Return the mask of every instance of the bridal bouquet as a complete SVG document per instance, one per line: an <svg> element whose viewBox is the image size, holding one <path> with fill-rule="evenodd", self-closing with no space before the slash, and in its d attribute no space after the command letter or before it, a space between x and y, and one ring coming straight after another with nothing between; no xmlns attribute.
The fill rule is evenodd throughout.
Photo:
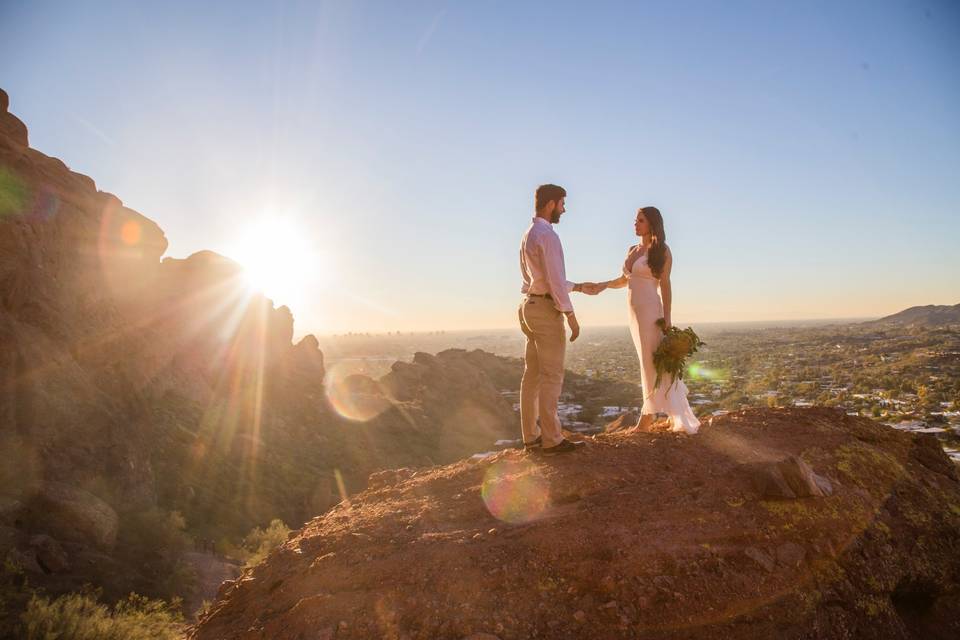
<svg viewBox="0 0 960 640"><path fill-rule="evenodd" d="M661 318L656 321L657 326L663 331L664 337L654 353L654 363L657 375L654 387L658 387L664 375L669 375L673 377L674 382L683 378L686 359L705 344L691 327L681 330L676 327L666 328L665 320Z"/></svg>

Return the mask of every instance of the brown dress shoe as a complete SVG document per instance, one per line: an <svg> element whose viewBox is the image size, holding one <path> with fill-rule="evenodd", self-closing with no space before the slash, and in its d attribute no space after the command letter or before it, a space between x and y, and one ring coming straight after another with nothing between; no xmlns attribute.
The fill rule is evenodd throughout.
<svg viewBox="0 0 960 640"><path fill-rule="evenodd" d="M541 452L545 455L552 455L556 454L576 451L586 447L584 442L575 442L565 439L563 439L560 443L552 447L546 447L541 449Z"/></svg>

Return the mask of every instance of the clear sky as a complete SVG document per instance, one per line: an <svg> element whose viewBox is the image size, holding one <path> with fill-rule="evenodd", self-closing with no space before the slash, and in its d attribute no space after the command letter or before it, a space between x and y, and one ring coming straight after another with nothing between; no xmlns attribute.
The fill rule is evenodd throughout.
<svg viewBox="0 0 960 640"><path fill-rule="evenodd" d="M549 180L568 188L567 213L558 225L572 281L617 277L637 206L659 206L674 255L674 317L677 322L880 316L916 304L957 304L960 291L960 3L950 1L502 2L55 2L0 0L0 84L11 96L11 110L29 125L32 146L62 160L164 227L173 258L207 248L240 258L250 254L250 237L262 239L276 269L264 282L278 304L289 303L297 319L297 333L512 327L519 298L518 241L532 214L534 187ZM625 292L573 298L584 326L626 323ZM310 260L285 260L275 245L288 241Z"/></svg>

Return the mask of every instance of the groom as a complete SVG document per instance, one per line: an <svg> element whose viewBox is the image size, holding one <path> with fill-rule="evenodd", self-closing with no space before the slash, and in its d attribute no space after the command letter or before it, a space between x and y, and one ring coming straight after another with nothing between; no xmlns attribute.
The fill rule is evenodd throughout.
<svg viewBox="0 0 960 640"><path fill-rule="evenodd" d="M563 438L557 408L563 381L566 337L564 319L569 324L572 342L577 339L580 329L569 295L570 290L594 295L599 292L593 283L573 283L566 280L562 244L552 225L558 223L565 210L566 191L561 186L546 184L538 187L535 193L535 217L521 239L520 260L523 299L519 308L520 327L526 337L525 364L520 393L521 428L525 449L540 447L543 454L552 455L577 450L581 444Z"/></svg>

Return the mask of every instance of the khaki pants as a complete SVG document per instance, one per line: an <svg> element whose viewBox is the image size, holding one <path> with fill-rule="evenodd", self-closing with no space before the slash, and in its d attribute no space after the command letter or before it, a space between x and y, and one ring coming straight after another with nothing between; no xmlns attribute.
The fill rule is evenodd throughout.
<svg viewBox="0 0 960 640"><path fill-rule="evenodd" d="M554 307L552 300L542 297L526 297L519 308L520 326L526 337L525 364L520 393L521 428L524 441L530 443L542 434L542 447L553 447L563 440L557 407L564 376L564 362L566 342L566 333L563 314ZM539 414L539 427L536 421Z"/></svg>

